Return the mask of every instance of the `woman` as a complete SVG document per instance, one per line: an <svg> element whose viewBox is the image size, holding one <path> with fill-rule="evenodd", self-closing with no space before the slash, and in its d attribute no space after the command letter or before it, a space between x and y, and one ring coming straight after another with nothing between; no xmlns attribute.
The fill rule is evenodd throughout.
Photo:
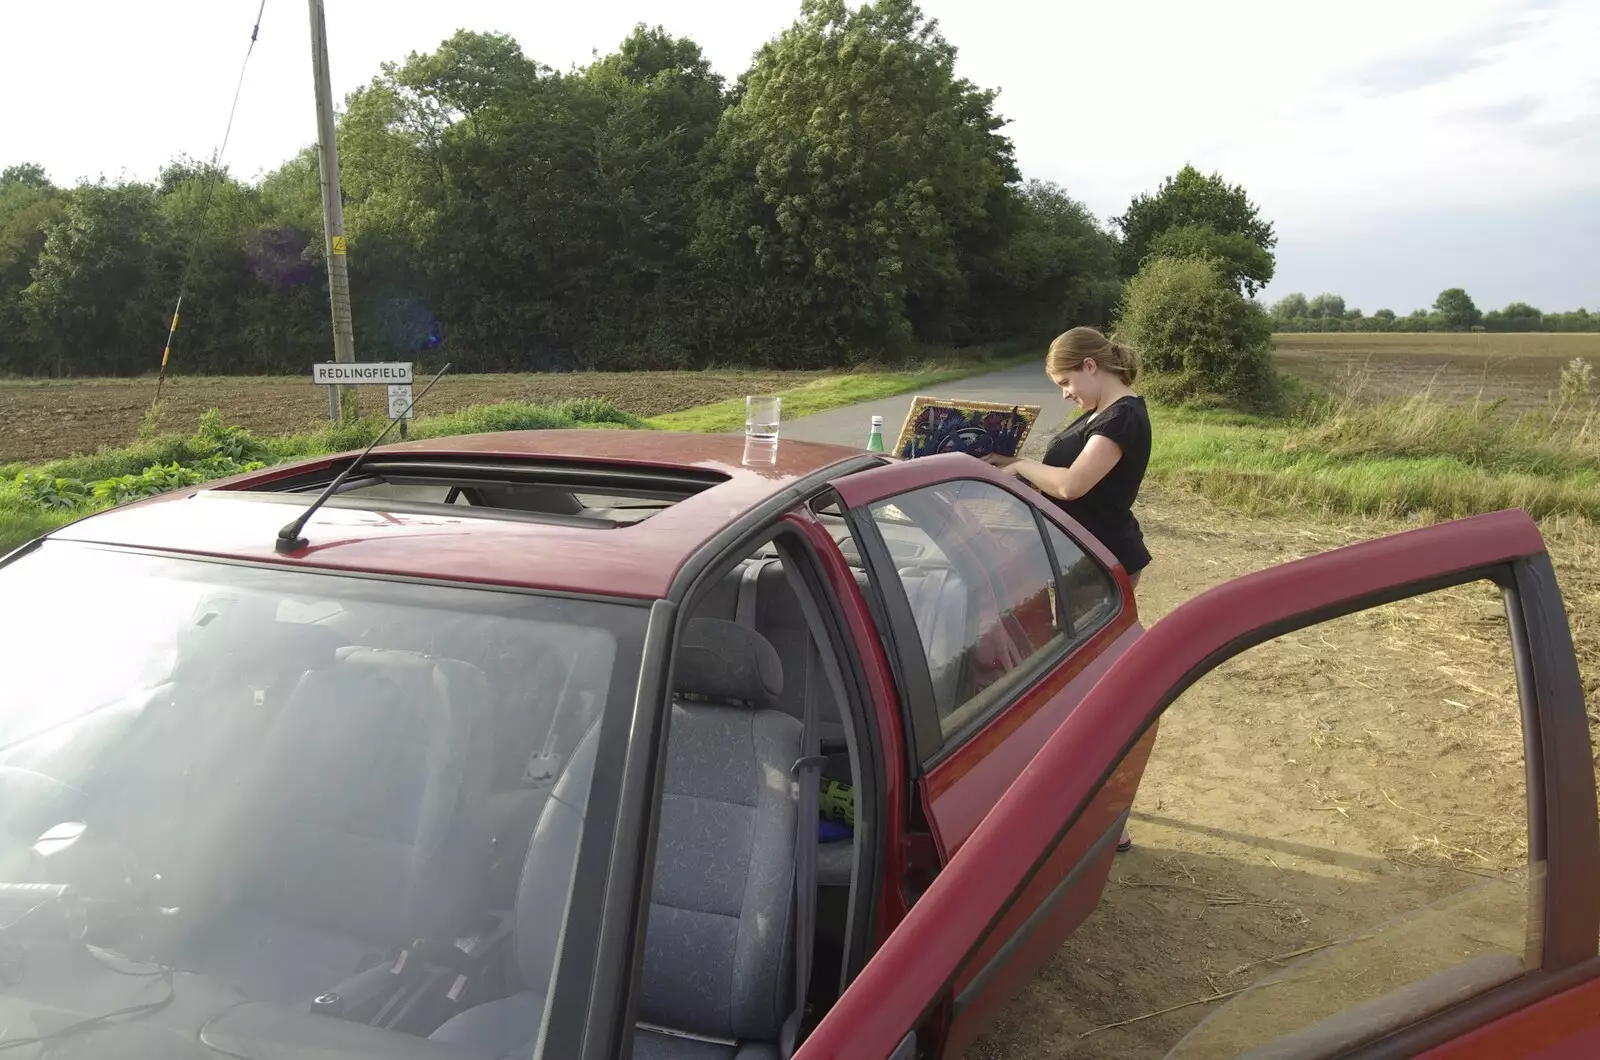
<svg viewBox="0 0 1600 1060"><path fill-rule="evenodd" d="M986 458L990 463L1020 477L1051 498L1104 545L1120 562L1135 587L1151 558L1131 508L1139 491L1151 454L1151 425L1144 400L1131 389L1138 370L1137 351L1109 340L1095 328L1076 327L1055 338L1048 350L1045 372L1062 391L1064 397L1086 411L1053 440L1041 461L993 455ZM1117 850L1131 849L1131 839L1125 826Z"/></svg>

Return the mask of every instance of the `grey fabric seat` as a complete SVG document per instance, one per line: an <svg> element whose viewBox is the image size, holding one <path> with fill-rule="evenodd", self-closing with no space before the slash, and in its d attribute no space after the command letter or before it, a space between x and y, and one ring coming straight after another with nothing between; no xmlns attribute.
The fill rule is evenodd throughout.
<svg viewBox="0 0 1600 1060"><path fill-rule="evenodd" d="M492 746L486 681L480 671L465 663L400 651L344 647L332 667L305 673L277 719L261 753L247 804L255 813L235 825L246 855L216 889L231 898L187 935L182 967L224 976L252 998L300 1006L354 974L363 959L421 939L449 943L483 907L480 888L488 858L487 798Z"/></svg>
<svg viewBox="0 0 1600 1060"><path fill-rule="evenodd" d="M728 621L699 618L689 621L676 662L678 696L672 706L655 869L633 1055L640 1060L775 1060L782 1025L792 1006L794 858L797 809L790 772L800 753L801 725L794 717L770 708L785 684L777 654L764 637ZM530 1057L541 1025L591 778L599 724L587 733L554 787L530 844L516 904L516 952L524 991L461 1013L434 1032L433 1039L474 1047L487 1058Z"/></svg>
<svg viewBox="0 0 1600 1060"><path fill-rule="evenodd" d="M770 643L778 654L785 678L784 687L771 706L797 719L802 719L807 695L821 692L817 719L819 740L823 747L845 747L844 723L839 705L827 691L822 668L815 658L816 649L798 599L779 562L771 560L753 560L737 568L705 596L696 613L704 617L739 621L740 598L743 593L751 607L746 624ZM746 571L752 571L753 583L746 584Z"/></svg>

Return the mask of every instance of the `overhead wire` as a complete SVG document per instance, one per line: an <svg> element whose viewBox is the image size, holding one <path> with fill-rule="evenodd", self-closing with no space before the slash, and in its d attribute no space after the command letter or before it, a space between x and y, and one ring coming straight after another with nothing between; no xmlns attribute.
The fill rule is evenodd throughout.
<svg viewBox="0 0 1600 1060"><path fill-rule="evenodd" d="M155 397L152 403L152 410L158 407L170 356L173 339L178 326L182 304L199 248L220 168L220 164L230 138L249 62L258 38L266 0L261 0L240 70L223 137L212 157L198 220L187 259L180 277L179 290L162 355Z"/></svg>

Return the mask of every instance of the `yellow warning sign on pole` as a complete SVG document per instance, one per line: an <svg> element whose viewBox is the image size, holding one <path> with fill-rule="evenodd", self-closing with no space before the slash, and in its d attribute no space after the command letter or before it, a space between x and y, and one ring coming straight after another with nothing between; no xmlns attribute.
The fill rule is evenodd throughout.
<svg viewBox="0 0 1600 1060"><path fill-rule="evenodd" d="M332 238L332 253L335 255L346 255L346 237L342 235L337 235Z"/></svg>

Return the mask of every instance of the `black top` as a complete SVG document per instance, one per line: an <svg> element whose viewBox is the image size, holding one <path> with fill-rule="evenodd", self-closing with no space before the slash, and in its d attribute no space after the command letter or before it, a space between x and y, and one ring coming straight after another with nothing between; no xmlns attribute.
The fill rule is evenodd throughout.
<svg viewBox="0 0 1600 1060"><path fill-rule="evenodd" d="M1150 561L1138 522L1131 512L1151 456L1152 434L1147 407L1142 397L1135 395L1119 398L1099 413L1081 415L1051 442L1042 462L1053 467L1068 467L1082 454L1090 437L1099 433L1117 443L1122 453L1120 460L1090 490L1075 500L1052 499L1110 550L1130 575L1142 570Z"/></svg>

